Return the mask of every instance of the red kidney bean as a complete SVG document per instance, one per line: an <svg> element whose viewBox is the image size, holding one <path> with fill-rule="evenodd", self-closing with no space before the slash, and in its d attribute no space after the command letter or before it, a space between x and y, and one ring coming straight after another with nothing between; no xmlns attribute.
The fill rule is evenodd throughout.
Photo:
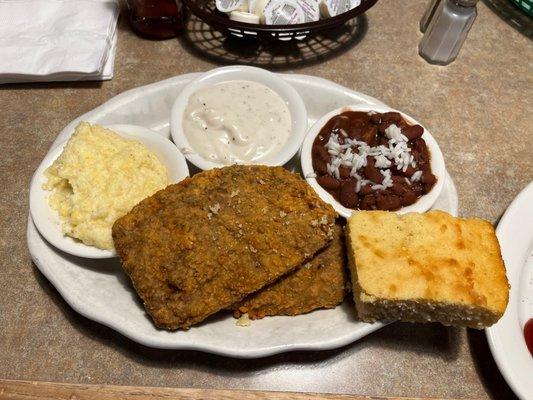
<svg viewBox="0 0 533 400"><path fill-rule="evenodd" d="M409 165L407 167L405 171L401 170L397 170L399 174L403 176L408 177L410 178L416 171L416 169Z"/></svg>
<svg viewBox="0 0 533 400"><path fill-rule="evenodd" d="M367 125L362 132L361 136L361 140L368 144L370 146L376 146L377 144L377 127L372 125Z"/></svg>
<svg viewBox="0 0 533 400"><path fill-rule="evenodd" d="M396 124L401 122L403 118L402 117L398 112L385 112L387 113L383 113L381 117L382 121L389 122Z"/></svg>
<svg viewBox="0 0 533 400"><path fill-rule="evenodd" d="M421 137L424 131L423 127L419 125L409 125L402 128L401 131L409 140L412 140L417 139Z"/></svg>
<svg viewBox="0 0 533 400"><path fill-rule="evenodd" d="M361 136L363 129L360 127L351 127L348 131L348 135L350 138L351 139L359 139Z"/></svg>
<svg viewBox="0 0 533 400"><path fill-rule="evenodd" d="M400 197L401 204L404 206L412 204L416 202L417 198L416 194L412 191L410 185L406 182L404 177L396 176L392 176L393 186L389 190L394 194Z"/></svg>
<svg viewBox="0 0 533 400"><path fill-rule="evenodd" d="M351 122L351 127L358 128L362 128L367 125L367 124L364 118L360 118L358 119L352 119Z"/></svg>
<svg viewBox="0 0 533 400"><path fill-rule="evenodd" d="M328 174L327 167L327 163L321 160L321 159L316 158L314 159L313 160L313 166L314 170L317 175L326 175Z"/></svg>
<svg viewBox="0 0 533 400"><path fill-rule="evenodd" d="M433 174L427 170L425 170L422 174L421 178L421 182L425 184L433 185L436 181L437 180L434 174Z"/></svg>
<svg viewBox="0 0 533 400"><path fill-rule="evenodd" d="M397 175L392 175L391 180L392 178L393 183L397 183L401 185L408 185L404 177Z"/></svg>
<svg viewBox="0 0 533 400"><path fill-rule="evenodd" d="M383 134L384 134L387 128L391 125L392 125L392 122L386 121L384 121L378 125L377 126L378 131Z"/></svg>
<svg viewBox="0 0 533 400"><path fill-rule="evenodd" d="M417 196L421 196L426 193L425 192L424 187L421 183L417 182L412 184L411 189L415 194Z"/></svg>
<svg viewBox="0 0 533 400"><path fill-rule="evenodd" d="M316 179L317 183L326 189L336 189L340 187L340 181L333 177L328 175L324 176L318 176Z"/></svg>
<svg viewBox="0 0 533 400"><path fill-rule="evenodd" d="M354 209L357 208L358 203L359 199L357 194L355 190L356 188L356 179L350 179L342 182L340 192L340 203L346 207Z"/></svg>
<svg viewBox="0 0 533 400"><path fill-rule="evenodd" d="M349 139L350 137L349 132L345 132L347 133L347 136L345 136L341 134L338 135L339 140L339 144L341 144L341 145L345 143L345 141Z"/></svg>
<svg viewBox="0 0 533 400"><path fill-rule="evenodd" d="M405 193L406 189L404 185L402 183L393 181L393 186L389 188L390 191L395 194L401 196Z"/></svg>
<svg viewBox="0 0 533 400"><path fill-rule="evenodd" d="M415 151L419 153L419 162L421 163L425 163L429 162L430 158L429 151L425 142L422 138L418 138L413 141L412 147L413 151Z"/></svg>
<svg viewBox="0 0 533 400"><path fill-rule="evenodd" d="M390 211L398 209L401 207L401 201L399 196L395 195L390 195L383 193L378 193L376 196L376 205L378 209L383 210L388 210Z"/></svg>
<svg viewBox="0 0 533 400"><path fill-rule="evenodd" d="M435 184L423 184L424 190L424 194L426 194L431 190L434 185Z"/></svg>
<svg viewBox="0 0 533 400"><path fill-rule="evenodd" d="M385 177L381 174L379 169L375 167L375 162L374 157L370 156L367 156L367 164L364 168L364 172L366 177L372 181L376 183L382 183L384 178Z"/></svg>
<svg viewBox="0 0 533 400"><path fill-rule="evenodd" d="M421 160L422 161L420 153L415 149L413 147L411 150L411 154L413 157L416 163L419 164Z"/></svg>
<svg viewBox="0 0 533 400"><path fill-rule="evenodd" d="M405 127L410 126L408 123L406 123L403 119L395 124L401 129Z"/></svg>
<svg viewBox="0 0 533 400"><path fill-rule="evenodd" d="M350 178L350 175L351 169L345 166L340 166L339 169L339 175L341 179L346 179Z"/></svg>
<svg viewBox="0 0 533 400"><path fill-rule="evenodd" d="M416 202L418 198L416 194L410 188L406 188L405 192L404 192L400 198L402 206L407 206L415 203Z"/></svg>
<svg viewBox="0 0 533 400"><path fill-rule="evenodd" d="M364 196L366 196L373 193L373 190L370 185L363 185L365 186L361 186L360 191L359 193Z"/></svg>
<svg viewBox="0 0 533 400"><path fill-rule="evenodd" d="M342 129L347 132L351 126L350 119L349 117L341 115L335 117L331 120L332 124L331 130L337 130Z"/></svg>
<svg viewBox="0 0 533 400"><path fill-rule="evenodd" d="M335 199L339 199L340 197L340 184L339 187L335 189L326 189L326 191L332 195Z"/></svg>
<svg viewBox="0 0 533 400"><path fill-rule="evenodd" d="M378 141L379 145L384 145L382 146L388 147L388 140L387 138L380 135Z"/></svg>
<svg viewBox="0 0 533 400"><path fill-rule="evenodd" d="M371 210L376 209L376 196L371 194L366 196L360 201L359 208L363 210Z"/></svg>
<svg viewBox="0 0 533 400"><path fill-rule="evenodd" d="M330 161L330 155L325 147L321 145L313 145L312 150L312 157L318 158L326 163Z"/></svg>
<svg viewBox="0 0 533 400"><path fill-rule="evenodd" d="M370 122L375 125L379 125L382 121L382 114L378 113L376 113L370 116Z"/></svg>

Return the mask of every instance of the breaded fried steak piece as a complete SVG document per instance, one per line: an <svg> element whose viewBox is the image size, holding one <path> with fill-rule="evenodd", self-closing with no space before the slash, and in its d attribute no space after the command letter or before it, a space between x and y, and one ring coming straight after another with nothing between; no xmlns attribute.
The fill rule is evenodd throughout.
<svg viewBox="0 0 533 400"><path fill-rule="evenodd" d="M368 323L377 320L397 320L417 322L437 321L447 325L467 326L479 329L493 324L503 315L508 301L508 284L498 242L492 225L485 220L456 218L442 211L431 211L425 214L411 213L403 215L380 211L355 212L347 223L347 242L349 263L356 306L360 318Z"/></svg>
<svg viewBox="0 0 533 400"><path fill-rule="evenodd" d="M251 166L236 165L203 172L158 192L135 206L131 212L116 221L113 227L113 240L124 270L129 276L146 309L158 327L169 329L186 329L221 309L225 309L305 263L332 240L336 214L331 207L322 201L305 181L281 167Z"/></svg>
<svg viewBox="0 0 533 400"><path fill-rule="evenodd" d="M344 236L342 227L337 223L334 229L334 238L330 245L321 251L311 260L298 269L259 291L249 296L233 307L235 318L247 313L250 319L259 319L265 316L282 315L297 315L306 313L319 308L333 308L344 300L347 279L347 272L345 263Z"/></svg>

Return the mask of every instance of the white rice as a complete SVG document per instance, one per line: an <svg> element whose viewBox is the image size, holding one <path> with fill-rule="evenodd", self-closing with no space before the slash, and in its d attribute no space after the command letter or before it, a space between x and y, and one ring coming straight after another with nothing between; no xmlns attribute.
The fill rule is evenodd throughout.
<svg viewBox="0 0 533 400"><path fill-rule="evenodd" d="M393 161L397 169L405 172L409 166L416 169L416 163L410 149L407 144L408 138L401 133L401 128L392 123L385 131L385 135L388 139L388 145L369 146L366 142L348 138L346 132L340 128L341 135L345 137L344 144L340 144L338 134L332 133L329 139L325 146L331 157L330 161L327 165L327 171L330 176L340 179L340 174L339 167L343 166L350 169L350 176L357 180L356 189L358 193L364 185L371 184L372 189L377 190L383 190L393 186L391 169ZM379 183L362 179L358 172L362 168L366 167L368 156L374 157L375 165L380 171L384 177L383 182ZM420 179L422 172L417 170L410 181L406 179L409 184Z"/></svg>
<svg viewBox="0 0 533 400"><path fill-rule="evenodd" d="M419 181L421 177L423 172L420 170L418 171L416 171L411 177L411 182L417 182Z"/></svg>

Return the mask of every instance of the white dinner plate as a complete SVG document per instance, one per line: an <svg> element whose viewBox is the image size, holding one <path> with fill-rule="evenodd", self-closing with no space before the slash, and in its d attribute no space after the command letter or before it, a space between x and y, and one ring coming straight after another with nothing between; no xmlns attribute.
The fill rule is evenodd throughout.
<svg viewBox="0 0 533 400"><path fill-rule="evenodd" d="M27 233L28 245L32 258L39 269L50 281L69 304L79 313L112 328L135 341L151 347L171 349L193 349L241 358L259 357L292 350L321 350L339 347L352 342L382 327L381 323L367 324L355 320L353 307L348 301L334 309L314 311L308 314L294 317L268 317L254 322L248 327L238 327L231 315L222 313L187 331L168 332L155 328L116 259L100 260L90 260L71 256L56 249L41 237L30 218ZM103 125L120 124L140 125L157 131L164 135L169 134L169 113L177 95L197 74L187 74L124 92L95 109L71 122L59 135L53 147L67 139L77 124L82 120ZM280 75L296 89L304 101L308 112L309 126L326 113L343 105L360 103L371 105L384 104L375 99L323 79L302 75ZM457 194L452 180L448 174L444 189L433 207L457 215ZM299 159L293 159L288 167L299 169Z"/></svg>
<svg viewBox="0 0 533 400"><path fill-rule="evenodd" d="M521 399L533 399L533 357L527 349L523 333L524 325L533 316L533 183L532 181L513 201L499 222L497 232L510 286L509 303L503 317L494 325L486 330L489 345L499 369L509 385Z"/></svg>

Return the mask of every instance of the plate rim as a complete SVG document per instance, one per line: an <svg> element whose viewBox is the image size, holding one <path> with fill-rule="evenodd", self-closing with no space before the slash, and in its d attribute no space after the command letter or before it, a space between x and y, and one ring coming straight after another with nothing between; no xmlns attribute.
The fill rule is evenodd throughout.
<svg viewBox="0 0 533 400"><path fill-rule="evenodd" d="M64 286L57 277L46 267L35 252L32 234L44 241L44 245L50 246L40 235L29 214L27 228L27 242L32 260L72 309L86 317L110 328L138 343L151 347L163 349L170 349L193 350L237 358L258 358L291 351L306 350L326 350L341 347L357 340L385 326L383 323L366 324L355 333L349 334L317 344L301 343L293 343L258 347L244 350L236 347L230 348L211 344L185 343L175 342L167 345L161 344L159 339L136 335L121 326L114 325L112 321L95 313L64 290ZM180 75L146 85L130 89L117 95L90 111L72 120L58 135L50 149L54 148L56 144L66 140L73 127L81 120L93 122L104 114L112 113L116 107L130 101L132 97L136 97L141 89L144 96L163 87L176 85L193 79L202 72ZM369 104L385 104L380 101L369 96L322 78L300 74L279 74L290 83L309 84L339 91L339 95L357 98ZM458 201L457 192L453 181L446 171L447 177L445 186L448 186L452 199L449 212L456 216L458 211Z"/></svg>
<svg viewBox="0 0 533 400"><path fill-rule="evenodd" d="M526 355L525 365L528 366L527 355L532 368L524 369L516 366L516 363L511 364L510 358L517 356L505 347L502 335L511 330L516 333L516 327L509 326L509 324L519 324L518 307L519 281L526 259L531 253L533 242L533 230L524 249L519 249L520 265L515 262L511 265L506 265L507 277L511 284L509 298L509 303L506 311L498 323L486 329L485 332L490 350L499 370L508 384L517 396L525 400L533 391L533 383L530 378L533 371L533 360L523 340L516 345L521 348L521 353ZM508 252L512 251L514 255L517 251L515 246L511 249L507 249L507 238L501 237L505 232L516 220L520 220L525 206L533 210L533 180L520 191L520 192L512 201L499 221L496 231L499 240L504 261L509 256ZM518 328L519 336L523 338L523 332Z"/></svg>
<svg viewBox="0 0 533 400"><path fill-rule="evenodd" d="M131 340L142 345L153 348L171 350L189 350L200 351L223 356L229 356L234 358L247 359L259 358L291 351L306 350L328 350L337 348L351 343L377 330L386 325L386 324L378 322L373 324L366 324L362 330L359 330L357 335L348 335L325 342L321 342L320 346L304 343L267 346L249 350L238 348L233 348L220 346L216 346L209 344L176 342L171 344L166 345L159 340L145 335L135 335L130 330L116 324L110 319L103 317L98 313L93 311L82 302L78 302L68 291L64 290L65 286L57 276L53 274L48 274L48 268L33 253L30 248L30 254L33 261L41 272L50 282L59 293L65 301L74 311L87 318L110 328ZM45 240L36 228L30 214L28 218L27 240L30 247L32 246L30 236L35 234Z"/></svg>

